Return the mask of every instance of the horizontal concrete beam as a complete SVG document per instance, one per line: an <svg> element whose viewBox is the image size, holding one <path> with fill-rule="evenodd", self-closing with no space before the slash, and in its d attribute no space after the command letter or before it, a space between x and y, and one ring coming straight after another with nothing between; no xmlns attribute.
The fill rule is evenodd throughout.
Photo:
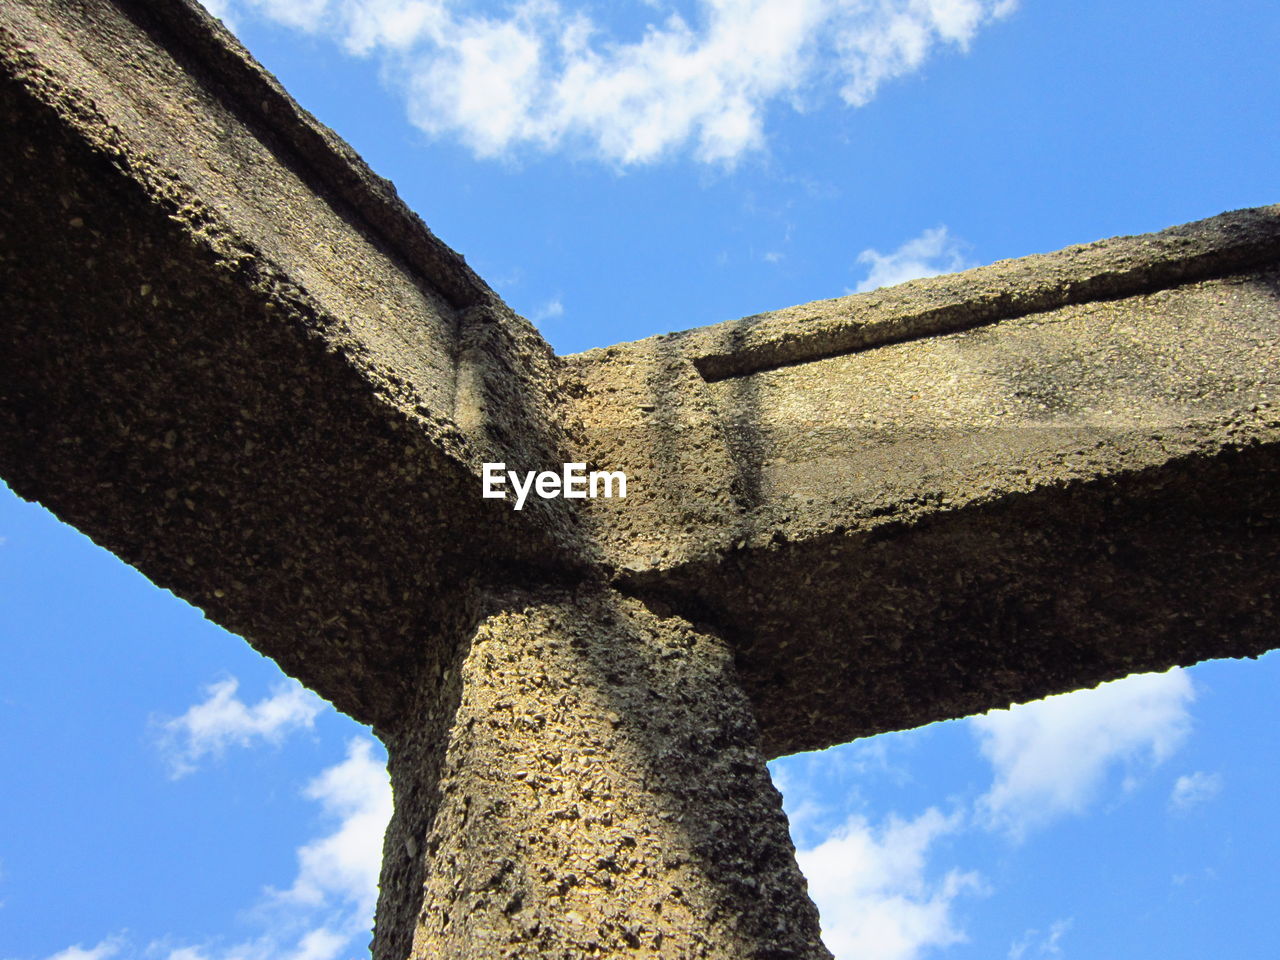
<svg viewBox="0 0 1280 960"><path fill-rule="evenodd" d="M630 472L632 497L626 504L595 503L599 532L626 588L730 632L771 754L824 747L859 736L977 712L1123 676L1219 656L1256 655L1276 645L1280 495L1276 466L1280 419L1280 207L1236 213L1148 238L1125 238L779 313L753 331L770 331L782 344L806 342L808 325L854 329L862 315L877 316L857 350L708 381L702 366L707 343L730 341L742 322L611 347L570 358L581 382L585 444L595 457ZM1114 289L1093 276L1118 262L1137 275L1200 279L1117 299L1078 298L1066 306L972 324L986 303L1039 299L1030 278L1039 277L1052 291ZM951 303L955 330L934 329L938 303ZM1171 252L1171 236L1191 261L1183 265ZM934 317L907 336L916 316ZM1206 278L1208 262L1224 271Z"/></svg>
<svg viewBox="0 0 1280 960"><path fill-rule="evenodd" d="M1070 247L1052 253L1002 261L957 275L928 278L886 290L819 301L680 334L682 349L696 353L695 365L707 380L714 381L930 335L942 334L1071 305L1133 296L1271 263L1280 258L1280 237L1275 224L1280 206L1242 210L1147 235L1119 237Z"/></svg>
<svg viewBox="0 0 1280 960"><path fill-rule="evenodd" d="M40 501L155 580L195 604L359 720L390 724L425 642L467 619L465 581L493 563L572 564L584 554L563 504L537 502L521 513L479 497L478 463L487 459L560 460L549 410L551 351L336 138L310 118L197 5L178 2L65 4L19 0L0 7L0 111L6 131L0 161L0 275L5 297L0 374L0 473L20 495Z"/></svg>
<svg viewBox="0 0 1280 960"><path fill-rule="evenodd" d="M0 105L5 121L0 270L9 293L0 395L0 474L235 632L356 717L389 726L431 636L467 633L473 580L569 580L602 569L626 589L727 632L772 753L814 747L1205 657L1257 653L1273 644L1275 477L1279 207L1243 211L1155 235L1116 240L558 359L331 134L300 110L197 6L176 0L78 4L73 18L54 0L20 0L0 8ZM628 499L581 504L533 499L522 513L479 497L479 463L492 458L529 470L571 460L629 473Z"/></svg>
<svg viewBox="0 0 1280 960"><path fill-rule="evenodd" d="M1254 657L1280 645L1280 448L1273 442L1173 461L1157 467L951 509L941 504L926 517L731 553L716 561L631 579L629 589L669 610L721 627L736 646L740 677L755 704L767 756L823 748L875 733L970 715L1127 676L1222 657Z"/></svg>

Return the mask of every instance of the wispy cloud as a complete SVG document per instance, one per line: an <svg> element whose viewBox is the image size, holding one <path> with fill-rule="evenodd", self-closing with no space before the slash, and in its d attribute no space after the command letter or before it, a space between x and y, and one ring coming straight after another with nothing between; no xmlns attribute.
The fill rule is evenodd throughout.
<svg viewBox="0 0 1280 960"><path fill-rule="evenodd" d="M365 951L375 905L383 834L391 813L391 793L386 771L372 740L360 736L349 741L345 760L324 770L304 787L304 796L317 803L333 829L298 848L298 869L292 884L284 889L267 888L254 912L267 932L256 938L228 946L217 942L176 946L158 941L148 946L147 955L174 960L337 960L342 955ZM161 741L176 777L192 773L204 757L223 753L228 747L280 742L292 731L311 728L325 703L292 680L280 685L258 703L248 704L237 697L238 680L231 677L208 686L206 698L178 717L160 724ZM57 960L99 960L98 955L69 954ZM119 939L103 942L119 951Z"/></svg>
<svg viewBox="0 0 1280 960"><path fill-rule="evenodd" d="M824 939L839 960L913 960L929 950L966 940L959 906L964 896L994 893L976 871L944 867L944 841L997 833L1015 841L1064 814L1082 812L1105 796L1104 785L1111 781L1119 792L1134 787L1144 773L1173 754L1188 736L1194 690L1188 674L1178 668L1165 673L1140 675L966 720L991 768L991 786L974 800L961 802L949 816L931 808L912 820L893 813L877 828L867 816L855 815L832 828L832 813L853 798L865 807L865 797L857 787L839 784L841 765L859 774L851 782L864 784L870 772L893 776L886 752L891 742L908 743L903 734L888 735L812 755L775 761L770 769L785 798L800 863L823 919ZM1009 960L1048 960L1059 957L1072 920L1063 918L1046 929L1029 929L1009 947ZM1175 783L1171 804L1179 809L1210 798L1221 784L1206 774L1189 774Z"/></svg>
<svg viewBox="0 0 1280 960"><path fill-rule="evenodd" d="M231 0L201 0L203 5L211 15L222 20L230 29L236 29L236 23L231 14Z"/></svg>
<svg viewBox="0 0 1280 960"><path fill-rule="evenodd" d="M1183 670L1176 669L1160 674L1138 675L1096 687L990 713L970 720L982 753L994 767L994 784L978 805L988 825L1017 837L1060 816L1083 811L1098 794L1109 773L1121 768L1131 781L1145 767L1160 763L1174 752L1190 732L1189 704L1195 698L1191 680Z"/></svg>
<svg viewBox="0 0 1280 960"><path fill-rule="evenodd" d="M465 0L207 0L225 15L244 13L335 38L350 54L380 56L415 125L432 135L456 137L481 157L503 156L521 150L550 151L576 147L619 166L646 163L689 150L700 162L729 164L766 144L766 114L777 105L803 109L811 99L834 95L851 108L869 103L884 83L920 69L939 48L966 50L980 29L1014 10L1015 0L699 0L693 18L656 9L639 37L621 39L590 14L591 5L544 0L511 1L497 14Z"/></svg>
<svg viewBox="0 0 1280 960"><path fill-rule="evenodd" d="M885 734L820 751L778 758L768 764L775 786L782 795L791 833L797 847L811 848L819 844L847 822L850 812L866 806L867 798L864 789L869 782L886 780L900 786L913 780L904 756L919 745L923 730Z"/></svg>
<svg viewBox="0 0 1280 960"><path fill-rule="evenodd" d="M348 744L346 757L343 762L324 771L306 787L305 795L320 804L326 815L337 822L337 828L330 833L302 847L298 852L299 870L293 885L278 895L282 901L312 905L336 902L345 903L370 920L375 904L382 849L382 838L392 811L392 797L385 767L373 756L374 744L366 738L353 738Z"/></svg>
<svg viewBox="0 0 1280 960"><path fill-rule="evenodd" d="M304 788L304 795L317 803L333 827L329 832L303 845L297 852L298 868L293 883L286 890L267 889L253 913L267 932L258 938L228 946L215 944L169 948L161 953L168 960L335 960L366 952L374 915L383 835L391 813L392 801L389 779L372 740L358 736L348 742L345 759L323 771Z"/></svg>
<svg viewBox="0 0 1280 960"><path fill-rule="evenodd" d="M253 938L230 943L217 939L194 944L177 935L154 940L137 950L123 934L107 938L93 948L71 947L46 960L106 960L121 955L178 960L340 960L367 953L376 902L383 834L391 814L392 798L388 776L375 744L364 736L349 740L344 760L324 770L306 785L302 794L317 803L332 829L297 849L298 868L292 884L286 889L265 888L257 905L246 914L247 922L259 924L264 932Z"/></svg>
<svg viewBox="0 0 1280 960"><path fill-rule="evenodd" d="M560 297L554 297L541 305L528 318L536 324L540 324L548 320L559 318L563 316L565 311Z"/></svg>
<svg viewBox="0 0 1280 960"><path fill-rule="evenodd" d="M259 740L277 744L291 731L312 727L315 719L325 706L322 700L291 680L276 687L270 696L250 706L237 697L238 679L228 678L207 686L207 699L192 706L182 716L159 723L159 742L169 761L172 775L176 778L192 773L204 757L221 755L229 746L248 746Z"/></svg>
<svg viewBox="0 0 1280 960"><path fill-rule="evenodd" d="M1049 960L1063 956L1061 941L1074 922L1070 919L1061 919L1054 922L1045 934L1037 929L1029 929L1012 945L1008 954L1008 960Z"/></svg>
<svg viewBox="0 0 1280 960"><path fill-rule="evenodd" d="M1220 793L1223 784L1221 775L1197 771L1191 774L1178 776L1170 795L1170 807L1177 812L1184 812L1208 802Z"/></svg>
<svg viewBox="0 0 1280 960"><path fill-rule="evenodd" d="M799 862L821 916L824 940L838 960L914 960L928 948L948 946L966 939L953 917L953 904L962 894L983 892L984 884L976 873L952 870L939 877L930 876L931 849L940 838L959 829L960 815L946 816L931 808L913 820L891 819L877 829L862 817L853 817L816 847L798 852Z"/></svg>
<svg viewBox="0 0 1280 960"><path fill-rule="evenodd" d="M354 955L367 953L366 944L354 944L352 936L323 927L292 936L280 930L258 939L227 946L210 945L197 947L189 946L173 949L157 942L148 945L145 956L166 960L347 960Z"/></svg>
<svg viewBox="0 0 1280 960"><path fill-rule="evenodd" d="M47 960L107 960L118 955L125 945L123 935L114 935L103 940L93 947L87 948L80 945L71 946L47 958Z"/></svg>
<svg viewBox="0 0 1280 960"><path fill-rule="evenodd" d="M907 241L890 253L883 254L874 249L863 250L857 258L857 262L869 266L867 275L857 286L854 292L864 292L903 283L909 280L962 270L975 265L964 257L964 243L951 234L945 224L924 231L918 236Z"/></svg>
<svg viewBox="0 0 1280 960"><path fill-rule="evenodd" d="M853 106L862 106L874 97L883 83L918 70L938 45L948 43L965 50L983 24L1005 17L1017 7L1017 0L996 0L992 2L977 0L870 0L870 2L847 4L852 14L834 38L847 79L841 91L844 101Z"/></svg>

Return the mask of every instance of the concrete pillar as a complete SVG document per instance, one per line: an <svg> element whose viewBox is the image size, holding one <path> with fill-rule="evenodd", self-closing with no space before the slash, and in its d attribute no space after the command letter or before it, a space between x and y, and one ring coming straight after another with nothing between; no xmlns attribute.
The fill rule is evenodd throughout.
<svg viewBox="0 0 1280 960"><path fill-rule="evenodd" d="M489 596L476 628L452 662L435 667L420 709L389 742L397 811L388 834L374 960L501 957L830 958L820 940L817 915L797 866L779 796L768 777L753 716L736 680L725 642L681 619L601 587L570 591L506 592Z"/></svg>

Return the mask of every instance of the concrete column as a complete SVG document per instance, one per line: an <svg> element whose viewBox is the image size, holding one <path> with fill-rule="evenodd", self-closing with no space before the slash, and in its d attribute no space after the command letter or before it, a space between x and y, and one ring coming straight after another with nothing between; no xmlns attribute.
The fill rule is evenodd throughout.
<svg viewBox="0 0 1280 960"><path fill-rule="evenodd" d="M819 938L817 914L796 863L779 795L768 778L753 716L735 678L731 656L721 639L604 588L491 595L468 641L450 664L440 664L423 707L389 743L397 809L388 837L374 954L376 960L501 957L830 958Z"/></svg>

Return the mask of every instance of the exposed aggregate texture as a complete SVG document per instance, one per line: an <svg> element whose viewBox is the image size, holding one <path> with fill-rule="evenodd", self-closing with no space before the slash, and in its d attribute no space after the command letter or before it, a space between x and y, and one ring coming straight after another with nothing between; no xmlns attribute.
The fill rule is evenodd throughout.
<svg viewBox="0 0 1280 960"><path fill-rule="evenodd" d="M206 613L376 732L387 742L396 809L387 832L373 956L380 960L499 957L828 958L764 760L1211 657L1255 656L1275 646L1280 561L1280 206L1236 212L1148 236L1115 239L560 359L342 143L295 104L234 40L190 0L12 0L0 6L0 323L0 475ZM522 512L480 496L480 464L500 460L523 471L577 462L628 474L626 500L531 500Z"/></svg>
<svg viewBox="0 0 1280 960"><path fill-rule="evenodd" d="M571 591L501 591L488 597L473 634L439 675L458 704L451 713L438 712L434 691L391 744L398 813L388 838L383 890L394 888L386 873L423 878L425 897L411 884L403 910L384 895L379 914L381 941L374 956L390 958L409 957L644 957L657 958L824 957L815 910L806 896L780 802L763 762L753 715L734 674L732 653L721 639L599 584Z"/></svg>

